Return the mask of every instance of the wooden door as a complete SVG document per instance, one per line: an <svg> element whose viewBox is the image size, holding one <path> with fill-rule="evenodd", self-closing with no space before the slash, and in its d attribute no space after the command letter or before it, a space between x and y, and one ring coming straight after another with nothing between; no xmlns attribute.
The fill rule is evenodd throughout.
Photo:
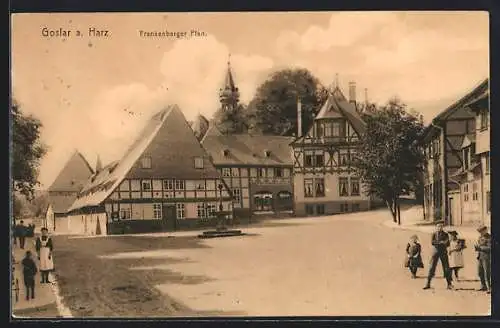
<svg viewBox="0 0 500 328"><path fill-rule="evenodd" d="M171 231L176 230L176 220L177 222L176 213L176 209L175 205L171 204L164 204L162 210L163 231Z"/></svg>

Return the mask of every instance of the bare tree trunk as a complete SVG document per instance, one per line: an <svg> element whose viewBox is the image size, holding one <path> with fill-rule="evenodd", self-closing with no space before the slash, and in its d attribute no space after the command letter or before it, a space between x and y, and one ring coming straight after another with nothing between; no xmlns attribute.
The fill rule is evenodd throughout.
<svg viewBox="0 0 500 328"><path fill-rule="evenodd" d="M393 222L397 223L396 213L393 201L392 203L389 203L386 199L386 204L390 211L393 218Z"/></svg>
<svg viewBox="0 0 500 328"><path fill-rule="evenodd" d="M397 202L397 213L398 221L398 225L401 225L401 217L400 204L399 200L395 202Z"/></svg>

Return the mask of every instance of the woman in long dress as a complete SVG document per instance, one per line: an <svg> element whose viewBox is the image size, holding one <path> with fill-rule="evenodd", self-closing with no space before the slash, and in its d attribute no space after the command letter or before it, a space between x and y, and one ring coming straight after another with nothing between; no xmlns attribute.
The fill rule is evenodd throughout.
<svg viewBox="0 0 500 328"><path fill-rule="evenodd" d="M50 283L49 278L49 273L54 270L53 257L52 259L53 244L52 240L48 235L48 228L41 228L42 236L38 237L36 241L36 249L40 263L39 264L39 268L41 275L41 283Z"/></svg>

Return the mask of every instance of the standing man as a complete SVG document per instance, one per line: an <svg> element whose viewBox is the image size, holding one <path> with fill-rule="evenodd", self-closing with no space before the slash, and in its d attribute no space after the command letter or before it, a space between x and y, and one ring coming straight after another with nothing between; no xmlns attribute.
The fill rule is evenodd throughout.
<svg viewBox="0 0 500 328"><path fill-rule="evenodd" d="M436 267L439 260L441 261L443 272L447 282L447 289L451 289L453 288L450 268L449 267L447 248L450 245L449 236L443 229L443 224L439 223L436 226L436 232L433 234L432 239L433 252L431 256L430 266L426 286L422 289L430 289L431 281L435 274Z"/></svg>
<svg viewBox="0 0 500 328"><path fill-rule="evenodd" d="M23 220L19 221L21 222L16 226L15 232L16 230L16 235L19 239L19 245L21 249L24 249L26 233L27 233L27 229L25 225Z"/></svg>
<svg viewBox="0 0 500 328"><path fill-rule="evenodd" d="M483 225L476 230L480 233L480 237L478 239L477 244L475 244L475 249L477 253L478 267L478 273L481 283L481 287L478 291L486 291L491 294L491 237L486 226Z"/></svg>

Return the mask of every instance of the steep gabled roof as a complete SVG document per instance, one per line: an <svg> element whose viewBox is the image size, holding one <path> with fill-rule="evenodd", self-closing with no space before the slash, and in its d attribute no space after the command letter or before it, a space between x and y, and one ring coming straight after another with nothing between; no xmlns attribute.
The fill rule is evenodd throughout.
<svg viewBox="0 0 500 328"><path fill-rule="evenodd" d="M481 109L485 108L489 110L489 98L490 94L489 85L487 89L481 94L465 105L466 106L476 113Z"/></svg>
<svg viewBox="0 0 500 328"><path fill-rule="evenodd" d="M193 179L218 178L219 175L214 166L210 163L208 155L198 141L178 106L171 106L153 116L141 132L137 140L133 143L119 162L112 163L103 169L100 174L90 179L87 184L69 210L99 205L112 193L125 177L134 178L166 178ZM145 154L153 158L151 169L141 169L139 159ZM204 158L204 169L198 169L194 167L194 160L197 156Z"/></svg>
<svg viewBox="0 0 500 328"><path fill-rule="evenodd" d="M239 134L237 135L206 136L202 142L203 146L211 156L212 160L215 165L243 165L266 166L293 166L293 158L289 144L293 141L294 137Z"/></svg>
<svg viewBox="0 0 500 328"><path fill-rule="evenodd" d="M449 106L434 118L430 124L425 128L421 138L421 143L425 143L432 138L442 131L436 125L444 121L460 108L470 108L470 104L476 99L481 97L487 91L489 95L489 79L485 79L478 85L465 95L455 102ZM470 113L470 118L474 118L474 114L467 110L467 113Z"/></svg>
<svg viewBox="0 0 500 328"><path fill-rule="evenodd" d="M50 195L49 193L49 203L52 208L53 212L59 214L65 214L71 206L77 197L76 198L77 193L75 192L76 193L61 195Z"/></svg>
<svg viewBox="0 0 500 328"><path fill-rule="evenodd" d="M94 172L92 168L84 157L79 151L75 151L71 156L62 169L59 174L51 185L48 189L48 191L56 191L77 192L81 190L87 180Z"/></svg>
<svg viewBox="0 0 500 328"><path fill-rule="evenodd" d="M458 109L466 106L470 102L485 92L489 87L489 79L485 79L478 85L465 95L455 102L448 107L434 118L433 121L437 123L446 120L450 116ZM473 117L472 112L470 117Z"/></svg>
<svg viewBox="0 0 500 328"><path fill-rule="evenodd" d="M221 136L223 135L221 131L216 127L213 120L212 119L209 123L209 127L201 141L203 144L203 140L208 137Z"/></svg>
<svg viewBox="0 0 500 328"><path fill-rule="evenodd" d="M327 99L315 118L315 120L325 119L332 118L340 118L345 117L354 128L358 134L364 133L366 125L360 115L356 110L355 105L347 100L340 89L337 87L332 91L330 92Z"/></svg>

